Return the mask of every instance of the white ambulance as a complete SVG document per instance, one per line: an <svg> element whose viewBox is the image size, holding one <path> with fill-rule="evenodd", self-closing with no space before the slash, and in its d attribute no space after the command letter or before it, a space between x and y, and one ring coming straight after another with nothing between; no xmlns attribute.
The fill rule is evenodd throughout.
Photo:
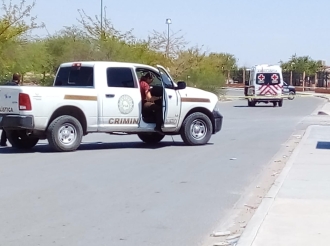
<svg viewBox="0 0 330 246"><path fill-rule="evenodd" d="M245 95L248 101L248 106L254 106L258 103L272 103L275 108L277 105L282 108L283 102L282 91L283 85L283 81L282 68L278 65L271 65L263 64L261 65L257 65L251 68L250 73L250 77L248 81L246 81L245 90Z"/></svg>

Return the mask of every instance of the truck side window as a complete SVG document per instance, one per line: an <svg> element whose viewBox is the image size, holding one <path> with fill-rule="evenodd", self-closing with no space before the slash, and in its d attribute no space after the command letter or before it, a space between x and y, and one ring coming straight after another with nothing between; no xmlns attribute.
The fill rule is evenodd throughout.
<svg viewBox="0 0 330 246"><path fill-rule="evenodd" d="M132 70L131 68L117 67L119 68L112 67L111 68L107 68L107 79L108 87L113 87L132 88L136 88L136 85L133 78Z"/></svg>
<svg viewBox="0 0 330 246"><path fill-rule="evenodd" d="M172 90L173 86L172 81L170 79L163 71L161 71L161 75L164 85L165 88L171 88Z"/></svg>
<svg viewBox="0 0 330 246"><path fill-rule="evenodd" d="M93 67L61 67L58 72L55 81L54 86L63 86L82 87L92 87L94 83L94 71Z"/></svg>

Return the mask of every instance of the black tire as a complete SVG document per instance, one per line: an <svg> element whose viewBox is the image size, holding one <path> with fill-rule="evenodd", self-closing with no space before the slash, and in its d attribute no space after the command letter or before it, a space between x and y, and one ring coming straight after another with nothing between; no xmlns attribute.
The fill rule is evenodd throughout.
<svg viewBox="0 0 330 246"><path fill-rule="evenodd" d="M248 101L248 106L250 107L254 107L256 104L256 102L252 101Z"/></svg>
<svg viewBox="0 0 330 246"><path fill-rule="evenodd" d="M160 142L165 136L165 135L160 134L156 132L153 132L149 133L139 133L137 134L140 139L144 142L148 144L155 144Z"/></svg>
<svg viewBox="0 0 330 246"><path fill-rule="evenodd" d="M277 102L273 102L273 107L276 107L277 106Z"/></svg>
<svg viewBox="0 0 330 246"><path fill-rule="evenodd" d="M283 100L281 100L278 102L278 106L281 107L283 106Z"/></svg>
<svg viewBox="0 0 330 246"><path fill-rule="evenodd" d="M83 134L83 130L80 122L76 118L67 115L63 115L53 120L49 126L47 130L47 137L49 144L51 148L58 152L66 152L75 151L80 145L82 140ZM63 130L67 130L67 132L63 132Z"/></svg>
<svg viewBox="0 0 330 246"><path fill-rule="evenodd" d="M213 129L212 123L208 116L202 113L198 112L197 112L188 116L184 121L182 125L180 133L181 137L185 144L192 146L195 145L203 145L207 143L210 139L212 135ZM195 132L195 136L194 137L193 130L194 124L199 124L200 128L199 130L202 135L199 139L197 136L197 132ZM204 130L202 129L201 128L204 128Z"/></svg>
<svg viewBox="0 0 330 246"><path fill-rule="evenodd" d="M293 100L295 97L295 93L292 91L289 92L288 100Z"/></svg>
<svg viewBox="0 0 330 246"><path fill-rule="evenodd" d="M39 140L39 138L34 137L26 135L26 131L24 130L8 130L6 132L8 140L12 146L13 147L19 149L30 149L34 147L35 147Z"/></svg>

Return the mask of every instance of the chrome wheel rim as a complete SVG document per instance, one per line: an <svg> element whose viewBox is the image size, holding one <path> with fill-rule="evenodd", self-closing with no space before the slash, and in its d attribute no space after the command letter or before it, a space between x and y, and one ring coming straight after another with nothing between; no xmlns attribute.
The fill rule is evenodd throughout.
<svg viewBox="0 0 330 246"><path fill-rule="evenodd" d="M58 132L58 138L61 143L65 145L70 145L75 141L77 137L77 133L76 129L72 124L66 123L65 124L61 126Z"/></svg>
<svg viewBox="0 0 330 246"><path fill-rule="evenodd" d="M205 122L201 120L197 119L193 121L190 127L190 132L192 137L197 140L201 140L202 139L206 136L207 132L207 127Z"/></svg>

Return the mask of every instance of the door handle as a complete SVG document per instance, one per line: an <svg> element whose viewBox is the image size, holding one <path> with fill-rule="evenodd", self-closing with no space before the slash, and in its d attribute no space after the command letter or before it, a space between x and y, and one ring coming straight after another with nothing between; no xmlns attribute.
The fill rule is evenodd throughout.
<svg viewBox="0 0 330 246"><path fill-rule="evenodd" d="M115 97L115 94L106 94L106 98L111 98Z"/></svg>

